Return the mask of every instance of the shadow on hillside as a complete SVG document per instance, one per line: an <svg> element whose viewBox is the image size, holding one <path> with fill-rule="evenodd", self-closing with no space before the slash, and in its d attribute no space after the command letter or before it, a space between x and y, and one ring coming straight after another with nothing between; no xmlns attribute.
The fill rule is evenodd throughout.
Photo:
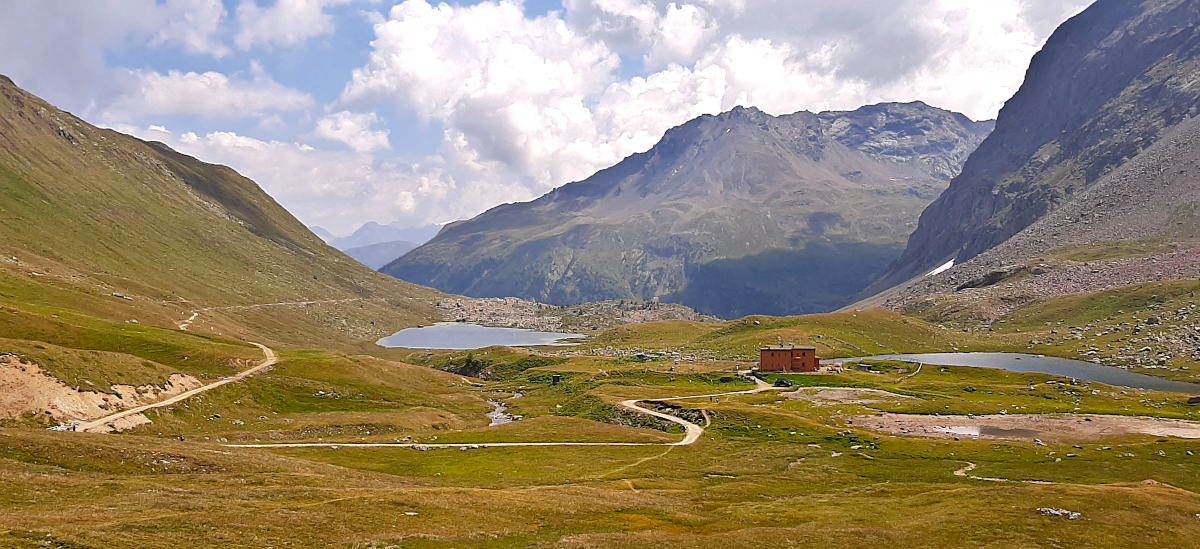
<svg viewBox="0 0 1200 549"><path fill-rule="evenodd" d="M663 298L663 301L682 303L704 313L727 318L739 318L750 314L789 315L828 312L849 304L857 294L878 278L903 250L903 246L860 243L821 243L809 243L804 249L777 249L746 257L716 260L687 266L688 286L679 292Z"/></svg>

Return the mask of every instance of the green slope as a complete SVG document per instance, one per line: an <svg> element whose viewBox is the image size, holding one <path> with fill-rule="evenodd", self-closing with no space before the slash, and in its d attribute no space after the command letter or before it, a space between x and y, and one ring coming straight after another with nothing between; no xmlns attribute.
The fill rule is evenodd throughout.
<svg viewBox="0 0 1200 549"><path fill-rule="evenodd" d="M113 320L137 319L171 328L195 310L216 307L221 309L203 313L193 329L293 342L369 339L399 327L423 322L437 316L429 302L439 293L374 273L325 244L248 179L227 167L205 163L164 146L93 126L21 90L6 78L0 78L0 251L3 285L17 303L33 299L87 309L89 313ZM310 301L324 303L243 308L252 305ZM115 292L130 297L132 301L111 297Z"/></svg>

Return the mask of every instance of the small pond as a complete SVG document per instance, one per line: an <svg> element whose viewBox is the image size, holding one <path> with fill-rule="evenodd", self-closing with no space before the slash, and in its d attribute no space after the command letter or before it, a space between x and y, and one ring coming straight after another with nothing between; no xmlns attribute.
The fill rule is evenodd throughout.
<svg viewBox="0 0 1200 549"><path fill-rule="evenodd" d="M377 344L384 347L395 348L462 350L478 349L493 346L551 346L574 345L561 340L587 337L582 334L544 332L514 328L487 327L469 323L451 322L442 322L430 326L404 329L390 336L378 340Z"/></svg>
<svg viewBox="0 0 1200 549"><path fill-rule="evenodd" d="M1153 376L1135 373L1119 368L1084 361L1038 355L1012 353L968 352L964 353L936 353L879 355L866 357L827 359L821 362L825 364L835 364L865 360L896 360L942 366L963 366L1000 369L1019 372L1041 373L1098 382L1116 386L1193 394L1200 395L1200 384L1169 380Z"/></svg>

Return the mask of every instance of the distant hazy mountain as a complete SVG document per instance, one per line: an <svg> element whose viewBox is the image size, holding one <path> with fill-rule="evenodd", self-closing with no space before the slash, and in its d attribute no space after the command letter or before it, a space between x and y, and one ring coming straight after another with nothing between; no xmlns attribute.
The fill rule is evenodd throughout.
<svg viewBox="0 0 1200 549"><path fill-rule="evenodd" d="M392 242L385 242L344 250L347 255L365 265L376 270L416 248L416 244L406 241L394 241Z"/></svg>
<svg viewBox="0 0 1200 549"><path fill-rule="evenodd" d="M1031 63L1022 87L1001 111L994 131L978 148L944 194L928 208L901 259L872 290L884 290L952 260L961 263L1005 241L1100 180L1157 141L1168 129L1197 114L1200 103L1200 4L1193 0L1101 0L1059 27Z"/></svg>
<svg viewBox="0 0 1200 549"><path fill-rule="evenodd" d="M900 252L922 209L938 195L993 125L919 103L870 105L851 112L798 113L776 117L752 108L739 108L717 116L704 116L668 131L657 145L583 181L565 185L532 202L498 206L469 221L448 225L437 237L381 270L400 278L452 292L481 297L514 296L561 304L622 298L659 299L687 304L705 313L729 317L753 313L800 313L836 309L874 280Z"/></svg>
<svg viewBox="0 0 1200 549"><path fill-rule="evenodd" d="M319 226L312 226L308 228L316 235L324 241L328 243L336 238L331 232Z"/></svg>
<svg viewBox="0 0 1200 549"><path fill-rule="evenodd" d="M440 229L442 225L432 224L414 227L400 227L393 224L386 225L371 221L366 223L349 236L336 238L329 241L332 246L343 251L377 244L402 241L411 242L414 246L425 243L435 236ZM398 255L389 259L397 259Z"/></svg>

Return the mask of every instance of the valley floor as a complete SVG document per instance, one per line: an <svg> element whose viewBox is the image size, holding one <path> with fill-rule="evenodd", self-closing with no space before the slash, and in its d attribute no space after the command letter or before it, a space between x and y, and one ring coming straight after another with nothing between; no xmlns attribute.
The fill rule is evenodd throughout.
<svg viewBox="0 0 1200 549"><path fill-rule="evenodd" d="M1022 351L1057 328L1038 319L1059 310L1054 302L1016 312L993 330L965 332L884 311L731 321L667 321L616 327L573 349L433 351L344 346L341 350L318 350L267 339L276 361L249 343L216 334L228 314L174 315L170 330L0 297L4 349L20 364L33 364L73 392L112 396L137 387L143 420L115 434L46 430L69 421L69 409L51 408L0 419L0 547L619 547L670 546L857 547L887 543L942 547L1186 545L1200 533L1200 439L1195 439L1200 412L1181 395L996 370L877 361L866 371L784 376L794 388L766 388L742 376L763 343L812 343L827 357L956 350ZM1075 357L1089 342L1065 339L1038 352ZM1142 372L1194 381L1190 362ZM193 395L157 391L176 375L191 376ZM123 398L88 419L125 412L136 400ZM518 421L490 426L497 401ZM246 313L288 315L298 305Z"/></svg>
<svg viewBox="0 0 1200 549"><path fill-rule="evenodd" d="M173 407L146 411L152 422L122 434L66 433L24 428L0 429L0 502L0 546L118 547L301 546L413 547L644 546L706 547L712 544L853 547L884 542L934 546L1129 546L1131 530L1144 545L1180 544L1200 533L1199 440L1111 432L1103 438L1036 435L927 438L871 425L879 417L989 420L1002 410L1196 418L1178 395L1046 382L1050 376L961 368L924 368L882 362L876 372L788 376L796 389L760 392L720 361L642 362L587 358L545 359L496 348L469 355L489 364L488 380L466 382L457 375L370 358L283 351L277 368ZM675 425L621 410L629 399L694 425L709 424L688 446L674 446L685 436ZM522 420L487 428L485 398L502 399ZM560 440L568 436L586 442L628 441L649 446L508 446L494 444ZM468 354L430 352L428 364L452 371ZM415 383L439 395L387 393L386 387ZM272 442L319 442L319 446L260 448L239 447ZM1082 514L1074 521L1038 509L1061 509ZM355 446L363 443L412 447Z"/></svg>

